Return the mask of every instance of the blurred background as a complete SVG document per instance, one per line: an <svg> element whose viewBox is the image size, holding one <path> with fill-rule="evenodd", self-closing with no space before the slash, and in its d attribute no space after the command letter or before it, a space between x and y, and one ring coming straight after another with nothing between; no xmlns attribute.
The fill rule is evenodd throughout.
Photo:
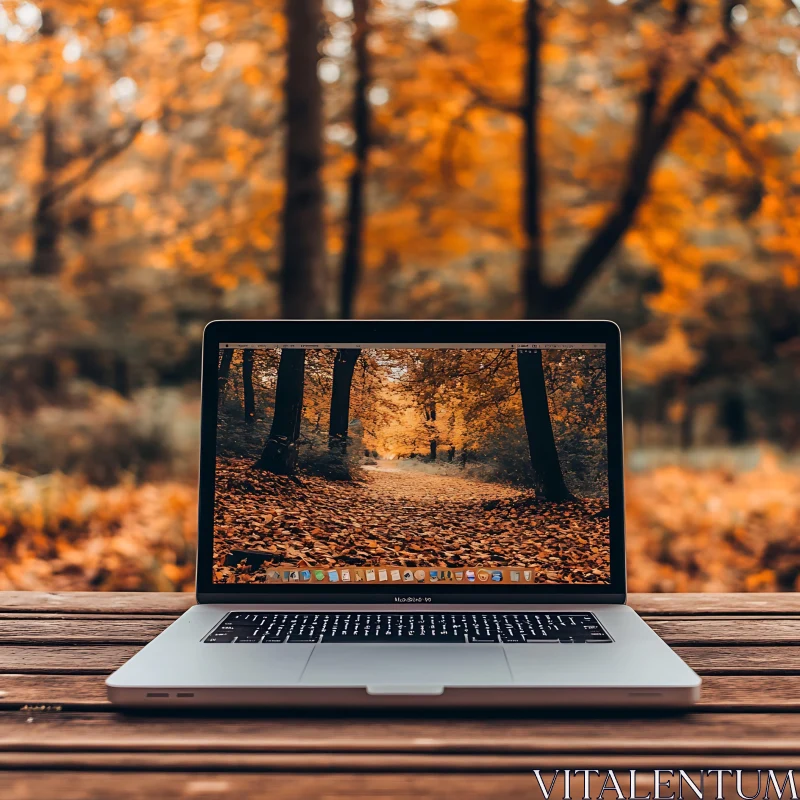
<svg viewBox="0 0 800 800"><path fill-rule="evenodd" d="M83 0L0 2L0 589L190 590L193 585L200 346L203 325L212 318L299 317L427 318L602 317L618 321L624 334L630 589L634 591L787 591L800 589L800 7L794 0L347 0Z"/></svg>

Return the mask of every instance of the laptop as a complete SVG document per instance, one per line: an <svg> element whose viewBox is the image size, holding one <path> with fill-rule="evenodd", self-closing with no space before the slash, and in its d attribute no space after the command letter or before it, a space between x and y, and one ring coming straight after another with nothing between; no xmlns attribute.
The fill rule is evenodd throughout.
<svg viewBox="0 0 800 800"><path fill-rule="evenodd" d="M620 332L607 321L214 321L204 330L196 604L106 680L110 701L130 706L492 706L686 706L699 700L701 680L626 603Z"/></svg>

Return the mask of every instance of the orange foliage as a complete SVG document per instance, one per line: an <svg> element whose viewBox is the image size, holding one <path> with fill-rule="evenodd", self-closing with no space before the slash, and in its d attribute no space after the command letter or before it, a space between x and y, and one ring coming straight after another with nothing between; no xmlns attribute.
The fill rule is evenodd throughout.
<svg viewBox="0 0 800 800"><path fill-rule="evenodd" d="M800 591L800 470L780 465L775 455L765 450L758 467L750 471L738 472L731 469L698 470L671 466L628 476L628 570L630 591L667 591L718 592L741 591Z"/></svg>
<svg viewBox="0 0 800 800"><path fill-rule="evenodd" d="M765 591L800 590L800 549L798 545L800 526L800 470L780 463L767 451L755 470L740 472L724 469L704 470L666 467L627 476L629 590L634 592L661 591ZM0 508L0 589L53 590L192 590L194 577L195 491L184 484L123 485L102 491L63 477L25 479L5 472L0 477L5 502Z"/></svg>
<svg viewBox="0 0 800 800"><path fill-rule="evenodd" d="M111 489L88 487L75 480L57 474L38 478L26 478L6 472L0 474L0 490L3 498L0 513L0 590L14 589L60 591L89 590L129 590L162 591L189 590L193 589L196 527L196 494L192 487L177 483L133 485L124 483Z"/></svg>

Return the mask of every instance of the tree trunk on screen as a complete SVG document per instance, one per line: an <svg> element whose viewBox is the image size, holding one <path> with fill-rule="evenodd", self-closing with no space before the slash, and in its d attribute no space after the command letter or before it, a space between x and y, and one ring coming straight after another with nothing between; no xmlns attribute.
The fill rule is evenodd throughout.
<svg viewBox="0 0 800 800"><path fill-rule="evenodd" d="M324 316L325 270L324 191L322 180L323 154L323 115L322 92L317 72L321 33L323 29L322 0L285 0L285 13L288 25L285 90L286 106L285 191L282 214L281 313L284 318L319 318Z"/></svg>
<svg viewBox="0 0 800 800"><path fill-rule="evenodd" d="M230 372L230 368L234 352L233 348L227 348L222 351L218 372L218 402L224 401L227 389L227 385Z"/></svg>
<svg viewBox="0 0 800 800"><path fill-rule="evenodd" d="M355 27L353 42L356 72L352 113L352 120L355 137L353 148L355 164L349 179L345 242L342 261L339 314L344 320L352 317L358 285L362 270L364 226L364 193L370 144L370 112L367 94L370 79L367 41L369 29L367 20L369 0L353 0L353 19Z"/></svg>
<svg viewBox="0 0 800 800"><path fill-rule="evenodd" d="M355 367L361 351L355 348L338 349L334 360L329 427L329 447L344 452L347 446L351 386Z"/></svg>
<svg viewBox="0 0 800 800"><path fill-rule="evenodd" d="M63 232L63 222L56 203L53 191L58 171L61 167L62 157L59 147L57 128L53 110L49 104L44 110L42 135L43 139L42 178L39 194L33 219L33 228L34 250L31 265L31 274L38 276L58 275L61 265L60 242Z"/></svg>
<svg viewBox="0 0 800 800"><path fill-rule="evenodd" d="M261 456L254 466L276 474L289 475L294 473L297 465L297 440L299 436L303 402L305 363L305 351L301 349L282 349L278 370L275 400L275 409L269 436Z"/></svg>
<svg viewBox="0 0 800 800"><path fill-rule="evenodd" d="M255 408L253 382L254 349L243 349L242 369L243 385L244 409L244 419L247 424L253 424L255 417Z"/></svg>
<svg viewBox="0 0 800 800"><path fill-rule="evenodd" d="M427 410L426 416L431 423L433 423L433 427L435 430L436 414L436 405L435 401L431 401ZM429 444L430 452L430 460L435 462L437 455L437 449L438 443L436 438L432 437Z"/></svg>
<svg viewBox="0 0 800 800"><path fill-rule="evenodd" d="M555 442L547 397L541 351L537 350L517 350L517 361L524 420L528 440L531 463L535 477L537 496L549 502L561 502L574 499L565 483Z"/></svg>

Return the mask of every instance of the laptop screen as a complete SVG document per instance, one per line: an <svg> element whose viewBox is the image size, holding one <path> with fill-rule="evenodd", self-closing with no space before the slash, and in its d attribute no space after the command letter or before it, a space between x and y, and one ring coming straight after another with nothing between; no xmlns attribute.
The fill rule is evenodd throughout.
<svg viewBox="0 0 800 800"><path fill-rule="evenodd" d="M217 584L323 584L332 586L437 584L503 586L531 584L609 585L610 559L605 345L601 343L446 345L377 345L350 343L302 345L225 342L219 348L215 480L213 581Z"/></svg>

